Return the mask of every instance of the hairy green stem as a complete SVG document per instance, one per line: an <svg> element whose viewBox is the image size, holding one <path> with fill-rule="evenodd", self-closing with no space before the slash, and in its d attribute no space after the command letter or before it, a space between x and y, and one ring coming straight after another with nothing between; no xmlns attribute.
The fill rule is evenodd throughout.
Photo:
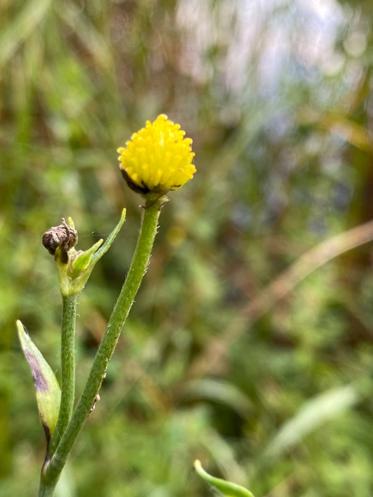
<svg viewBox="0 0 373 497"><path fill-rule="evenodd" d="M74 406L75 394L75 334L76 322L77 294L70 296L63 296L62 334L61 337L61 401L58 420L56 428L52 438L49 453L52 454L61 438L71 418Z"/></svg>
<svg viewBox="0 0 373 497"><path fill-rule="evenodd" d="M141 227L135 250L128 273L121 291L110 317L106 331L95 357L86 385L70 422L50 460L46 463L42 472L41 487L54 487L56 484L77 436L90 413L94 405L107 369L108 363L114 351L125 322L133 303L148 265L157 229L158 221L162 200L159 199L144 208ZM40 493L38 497L49 495Z"/></svg>

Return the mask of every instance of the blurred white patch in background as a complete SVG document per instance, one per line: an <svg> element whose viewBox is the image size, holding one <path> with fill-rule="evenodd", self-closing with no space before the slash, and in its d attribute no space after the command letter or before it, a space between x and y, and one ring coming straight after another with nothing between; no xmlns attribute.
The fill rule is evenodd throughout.
<svg viewBox="0 0 373 497"><path fill-rule="evenodd" d="M217 76L220 77L227 90L235 94L241 94L254 83L261 87L264 94L271 94L276 91L279 81L287 74L290 78L292 72L301 72L304 78L315 78L321 73L331 75L341 70L344 63L344 54L335 48L337 36L347 26L348 16L335 0L298 0L289 2L285 0L223 0L219 1L207 0L180 0L177 13L177 23L184 34L184 43L180 60L180 68L186 74L202 84ZM361 34L347 38L345 49L353 55L360 55L367 44ZM221 62L217 67L216 59ZM254 73L251 67L257 67Z"/></svg>

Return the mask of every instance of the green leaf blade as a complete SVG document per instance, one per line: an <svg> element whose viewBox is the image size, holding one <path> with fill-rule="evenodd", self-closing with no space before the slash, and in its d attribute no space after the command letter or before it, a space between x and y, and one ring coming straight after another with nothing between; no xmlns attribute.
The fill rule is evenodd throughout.
<svg viewBox="0 0 373 497"><path fill-rule="evenodd" d="M36 397L39 413L46 436L48 442L55 428L59 413L61 392L59 385L55 376L52 370L26 331L21 321L17 321L17 327L19 340L25 357L30 367L34 382L36 393Z"/></svg>
<svg viewBox="0 0 373 497"><path fill-rule="evenodd" d="M85 271L92 265L93 257L96 251L100 248L104 241L102 238L87 250L83 251L73 260L72 265L72 277L78 277L81 273Z"/></svg>
<svg viewBox="0 0 373 497"><path fill-rule="evenodd" d="M198 475L204 480L226 497L255 497L250 491L243 487L234 483L218 478L214 477L206 472L203 468L199 460L194 461L194 467Z"/></svg>
<svg viewBox="0 0 373 497"><path fill-rule="evenodd" d="M117 224L107 238L101 246L96 252L93 256L94 260L95 263L102 258L102 257L110 248L118 234L124 223L126 219L126 209L122 209L122 210L119 222Z"/></svg>
<svg viewBox="0 0 373 497"><path fill-rule="evenodd" d="M265 456L271 458L280 456L285 452L303 441L305 437L326 423L352 407L360 400L360 395L355 385L350 384L330 389L323 392L305 402L292 418L285 422L264 452Z"/></svg>
<svg viewBox="0 0 373 497"><path fill-rule="evenodd" d="M48 12L49 8L52 3L52 0L30 0L17 17L0 35L0 67L3 67L12 57L16 51L19 45L23 43L32 33L36 29Z"/></svg>

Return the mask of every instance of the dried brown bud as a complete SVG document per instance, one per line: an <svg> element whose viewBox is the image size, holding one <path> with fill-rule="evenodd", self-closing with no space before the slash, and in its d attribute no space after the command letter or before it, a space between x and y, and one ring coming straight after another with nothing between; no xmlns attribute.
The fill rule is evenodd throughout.
<svg viewBox="0 0 373 497"><path fill-rule="evenodd" d="M62 219L62 223L60 225L52 227L43 234L42 241L44 247L48 250L50 254L54 255L58 247L60 248L64 259L66 258L67 263L67 252L73 247L77 244L78 238L77 231L66 223L65 219Z"/></svg>

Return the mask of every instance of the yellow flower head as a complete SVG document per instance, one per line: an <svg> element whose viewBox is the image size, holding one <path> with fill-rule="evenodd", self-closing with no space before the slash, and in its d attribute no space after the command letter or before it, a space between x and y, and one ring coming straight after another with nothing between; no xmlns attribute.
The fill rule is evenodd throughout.
<svg viewBox="0 0 373 497"><path fill-rule="evenodd" d="M192 178L196 170L192 162L194 157L191 146L192 142L191 138L185 138L185 133L179 125L168 119L167 115L161 114L153 122L147 121L145 127L132 135L130 140L126 142L126 146L118 148L120 167L121 171L129 186L136 191L144 194L152 192L163 194L170 190L179 188Z"/></svg>

